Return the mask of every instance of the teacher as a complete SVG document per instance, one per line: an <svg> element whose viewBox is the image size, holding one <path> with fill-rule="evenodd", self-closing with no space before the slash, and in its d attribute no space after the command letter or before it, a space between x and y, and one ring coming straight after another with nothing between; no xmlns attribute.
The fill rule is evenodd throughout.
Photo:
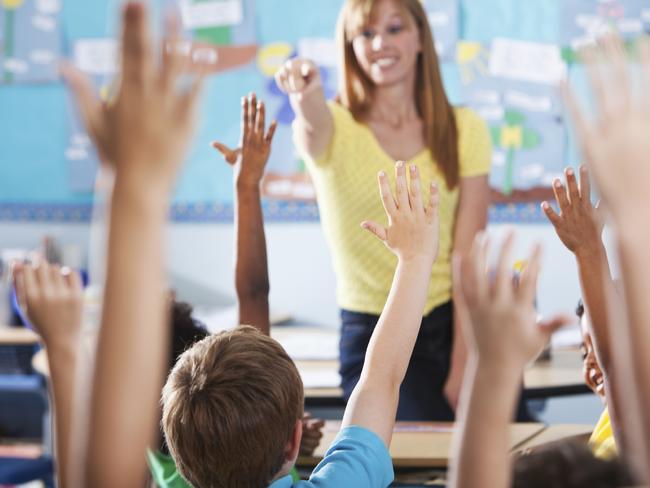
<svg viewBox="0 0 650 488"><path fill-rule="evenodd" d="M339 94L335 102L326 101L318 70L314 63L306 59L291 59L276 74L277 85L289 95L296 117L293 128L295 142L306 163L316 190L322 225L332 255L337 284L337 300L341 310L340 371L345 398L349 397L360 376L368 343L387 298L396 266L396 258L382 243L359 227L363 220L385 221L385 214L377 191L376 176L380 170L393 175L395 160L403 160L418 167L423 182L436 181L440 195L440 251L433 268L421 328L401 391L397 417L401 420L453 420L467 355L458 321L454 322L451 271L452 250L463 252L469 249L476 233L486 226L489 195L488 180L491 157L491 141L486 125L475 113L466 108L452 108L445 94L433 38L421 0L347 0L340 14L337 31L340 66Z"/></svg>

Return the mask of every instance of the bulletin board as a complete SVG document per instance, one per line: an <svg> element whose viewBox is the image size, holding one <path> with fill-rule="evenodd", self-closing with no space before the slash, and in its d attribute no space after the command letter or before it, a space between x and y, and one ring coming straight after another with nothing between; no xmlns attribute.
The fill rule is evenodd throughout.
<svg viewBox="0 0 650 488"><path fill-rule="evenodd" d="M579 159L558 92L558 82L568 77L583 95L587 92L584 71L576 56L577 49L605 30L615 30L632 40L650 29L650 4L642 0L489 0L424 0L440 58L445 86L453 104L471 106L489 123L494 149L490 186L492 195L491 222L543 223L538 201L551 198L550 183L568 165L578 165ZM266 221L307 222L319 220L313 187L292 142L291 125L294 116L287 98L276 87L272 75L287 58L298 55L314 59L320 68L328 98L336 94L336 51L333 36L341 0L153 0L153 29L158 32L163 9L174 8L181 12L186 36L194 53L216 60L214 72L208 77L201 110L199 127L175 192L171 217L180 222L231 222L233 217L232 172L210 146L212 139L235 145L239 135L240 97L253 90L266 102L268 114L280 121L263 185ZM120 2L116 0L0 0L0 201L0 221L51 221L84 222L90 218L97 158L70 97L57 73L57 63L64 57L72 60L94 80L99 95L104 97L115 74L116 45L114 41Z"/></svg>

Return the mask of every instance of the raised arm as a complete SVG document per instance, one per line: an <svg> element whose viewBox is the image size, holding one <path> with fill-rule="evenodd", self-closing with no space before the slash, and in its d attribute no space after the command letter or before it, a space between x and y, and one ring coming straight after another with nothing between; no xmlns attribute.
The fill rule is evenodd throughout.
<svg viewBox="0 0 650 488"><path fill-rule="evenodd" d="M620 39L608 38L598 53L587 56L586 64L597 107L596 120L587 120L575 97L567 90L566 96L583 154L597 183L606 207L611 214L617 236L628 321L622 320L616 331L617 340L629 345L629 349L613 358L618 378L624 377L635 386L633 396L627 401L625 414L635 421L626 431L626 441L631 445L630 458L639 470L644 482L650 481L650 420L646 414L650 408L650 357L645 346L650 342L650 301L646 295L650 285L650 263L647 251L650 241L647 225L647 215L650 208L648 185L650 178L650 92L650 47L647 40L638 43L640 88L631 79L628 69L625 49Z"/></svg>
<svg viewBox="0 0 650 488"><path fill-rule="evenodd" d="M566 187L558 177L553 182L553 191L560 211L559 215L547 202L542 202L542 208L565 247L575 255L584 302L591 318L599 363L605 371L611 362L608 316L605 300L606 288L613 286L611 278L600 273L603 267L609 267L605 250L601 239L603 224L596 209L592 204L590 198L590 184L587 168L583 165L580 169L580 181L579 185L572 167L565 170Z"/></svg>
<svg viewBox="0 0 650 488"><path fill-rule="evenodd" d="M296 115L294 130L301 148L311 157L315 159L324 154L333 136L334 127L331 113L327 105L321 79L318 68L312 61L301 58L294 58L286 62L284 66L277 71L275 78L278 87L285 93L289 95L291 105Z"/></svg>
<svg viewBox="0 0 650 488"><path fill-rule="evenodd" d="M255 94L251 93L248 97L242 98L241 142L236 149L232 149L220 142L214 141L212 145L222 154L227 163L233 166L236 201L235 211L236 245L235 283L238 301L239 323L254 326L266 335L270 335L270 324L268 296L270 287L269 283L266 247L260 189L260 185L269 156L277 122L273 121L265 133L265 104L261 101L257 101ZM313 418L306 412L303 422L303 433L300 449L301 454L310 455L318 445L322 436L323 420Z"/></svg>
<svg viewBox="0 0 650 488"><path fill-rule="evenodd" d="M79 73L68 69L66 74L82 108L89 131L100 150L114 164L116 175L110 218L107 277L92 396L84 486L103 487L142 487L145 477L145 450L155 440L158 405L165 366L169 331L165 283L163 242L169 197L192 130L197 97L201 83L197 80L188 91L179 92L176 84L185 60L178 44L176 23L171 23L171 38L163 51L162 67L158 66L150 39L145 6L138 2L130 2L125 5L121 58L121 82L114 102L104 108L93 98L91 85Z"/></svg>
<svg viewBox="0 0 650 488"><path fill-rule="evenodd" d="M75 375L79 354L83 299L81 279L78 273L43 262L36 266L18 264L14 269L14 280L21 307L40 336L47 351L50 375L49 388L53 406L53 415L55 427L55 452L58 486L65 487L73 485L70 475L71 438L74 421L78 419L74 410L75 386Z"/></svg>
<svg viewBox="0 0 650 488"><path fill-rule="evenodd" d="M388 446L391 440L399 397L399 390L408 366L421 323L432 266L437 256L439 241L438 198L437 188L431 184L426 206L423 201L418 170L414 165L410 167L410 189L407 181L405 162L396 163L396 196L391 191L388 177L383 171L378 175L381 197L388 219L388 228L374 222L365 222L361 225L382 241L397 257L398 264L387 301L369 343L360 379L349 399L343 419L343 426L356 425L364 427L376 433Z"/></svg>
<svg viewBox="0 0 650 488"><path fill-rule="evenodd" d="M454 436L454 449L450 471L450 488L471 488L479 486L489 486L493 488L510 487L509 424L513 416L525 365L539 353L555 328L564 323L564 319L558 318L546 324L537 324L534 300L540 261L540 247L535 248L517 286L513 283L509 259L514 237L510 233L502 246L495 272L495 279L491 282L487 268L488 245L484 235L478 235L470 253L464 257L454 255L454 295L458 301L457 307L465 325L469 355L458 414L458 431Z"/></svg>
<svg viewBox="0 0 650 488"><path fill-rule="evenodd" d="M234 184L236 199L235 211L236 245L235 283L238 301L239 323L258 327L265 335L270 335L270 325L268 295L270 290L268 274L267 255L261 199L260 185L270 153L273 136L277 125L276 121L272 122L267 132L265 132L265 107L262 101L258 102L254 93L242 99L241 139L239 147L234 150L217 141L213 142L213 147L219 151L234 169Z"/></svg>
<svg viewBox="0 0 650 488"><path fill-rule="evenodd" d="M610 317L615 317L607 307L608 297L614 299L618 296L609 273L609 264L602 240L603 221L598 211L591 203L591 191L588 170L583 164L580 168L580 179L579 184L572 168L565 169L566 186L558 179L554 179L553 186L556 201L560 210L559 214L546 202L542 202L542 208L563 244L575 255L584 303L589 313L592 337L598 362L603 371L607 403L619 453L625 451L625 430L623 422L630 419L620 413L624 411L625 392L621 391L628 382L623 378L617 378L613 362L613 348L624 346L620 341L612 342L611 333L620 319L610 322ZM626 355L624 347L619 354Z"/></svg>

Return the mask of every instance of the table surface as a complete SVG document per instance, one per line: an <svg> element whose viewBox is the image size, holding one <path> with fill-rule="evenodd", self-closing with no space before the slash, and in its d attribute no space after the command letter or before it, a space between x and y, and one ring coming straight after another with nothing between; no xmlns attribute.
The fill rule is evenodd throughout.
<svg viewBox="0 0 650 488"><path fill-rule="evenodd" d="M448 464L451 450L454 423L418 422L397 422L391 444L390 451L393 462L394 468L445 468ZM309 467L318 464L335 437L340 427L340 421L327 421L324 430L324 434L318 447L311 456L302 456L298 458L296 465ZM514 450L544 431L544 424L536 423L517 423L510 426L510 449Z"/></svg>
<svg viewBox="0 0 650 488"><path fill-rule="evenodd" d="M576 349L553 350L551 359L536 362L527 368L524 375L524 385L527 392L563 391L562 390L581 392L587 391L582 373L582 362L580 351ZM313 334L320 337L324 334L338 335L338 330L320 327L276 326L272 332L273 337L279 340L285 339L293 334ZM30 330L19 328L0 328L0 344L25 344L38 342L38 336ZM325 373L338 373L339 363L337 359L332 360L295 360L299 372ZM342 398L342 390L338 387L327 387L323 388L305 388L305 399L328 399L337 400ZM47 360L43 351L39 351L34 358L33 365L35 369L43 374L47 374ZM89 338L94 335L90 332L86 334Z"/></svg>
<svg viewBox="0 0 650 488"><path fill-rule="evenodd" d="M517 447L516 451L525 451L537 448L543 445L561 440L570 438L581 441L587 441L591 435L594 426L590 424L557 424L548 426L540 433Z"/></svg>
<svg viewBox="0 0 650 488"><path fill-rule="evenodd" d="M453 423L415 422L398 422L395 428L390 449L391 456L395 468L447 468L452 448L452 438L454 427ZM574 438L584 440L590 435L593 426L585 424L559 424L548 426L536 423L513 423L510 428L510 449L514 452L523 452L540 446L547 443L569 438ZM297 465L303 467L313 467L321 460L340 427L340 421L328 421L325 426L323 437L320 444L312 456L302 456L298 458Z"/></svg>
<svg viewBox="0 0 650 488"><path fill-rule="evenodd" d="M39 340L39 336L34 332L29 329L22 327L15 327L0 325L0 345L24 345L37 344Z"/></svg>
<svg viewBox="0 0 650 488"><path fill-rule="evenodd" d="M588 391L584 381L582 370L582 359L579 349L552 350L551 359L538 361L532 364L524 372L524 385L526 390L534 396L547 396L543 393L549 392L550 396L554 393L580 393ZM295 360L296 364L300 372L338 372L340 362L336 359L330 360ZM338 330L316 327L288 327L275 327L271 334L279 341L293 333L321 335L329 331L334 335L338 334ZM337 399L342 397L342 390L336 386L326 388L305 388L305 398Z"/></svg>

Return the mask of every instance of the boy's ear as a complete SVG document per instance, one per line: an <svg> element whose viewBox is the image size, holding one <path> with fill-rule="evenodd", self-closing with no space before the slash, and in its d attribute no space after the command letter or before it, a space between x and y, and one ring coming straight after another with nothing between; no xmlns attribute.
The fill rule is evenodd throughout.
<svg viewBox="0 0 650 488"><path fill-rule="evenodd" d="M287 443L285 450L285 463L290 463L292 467L298 457L302 436L303 425L301 419L298 419L295 424L294 431L292 436Z"/></svg>

